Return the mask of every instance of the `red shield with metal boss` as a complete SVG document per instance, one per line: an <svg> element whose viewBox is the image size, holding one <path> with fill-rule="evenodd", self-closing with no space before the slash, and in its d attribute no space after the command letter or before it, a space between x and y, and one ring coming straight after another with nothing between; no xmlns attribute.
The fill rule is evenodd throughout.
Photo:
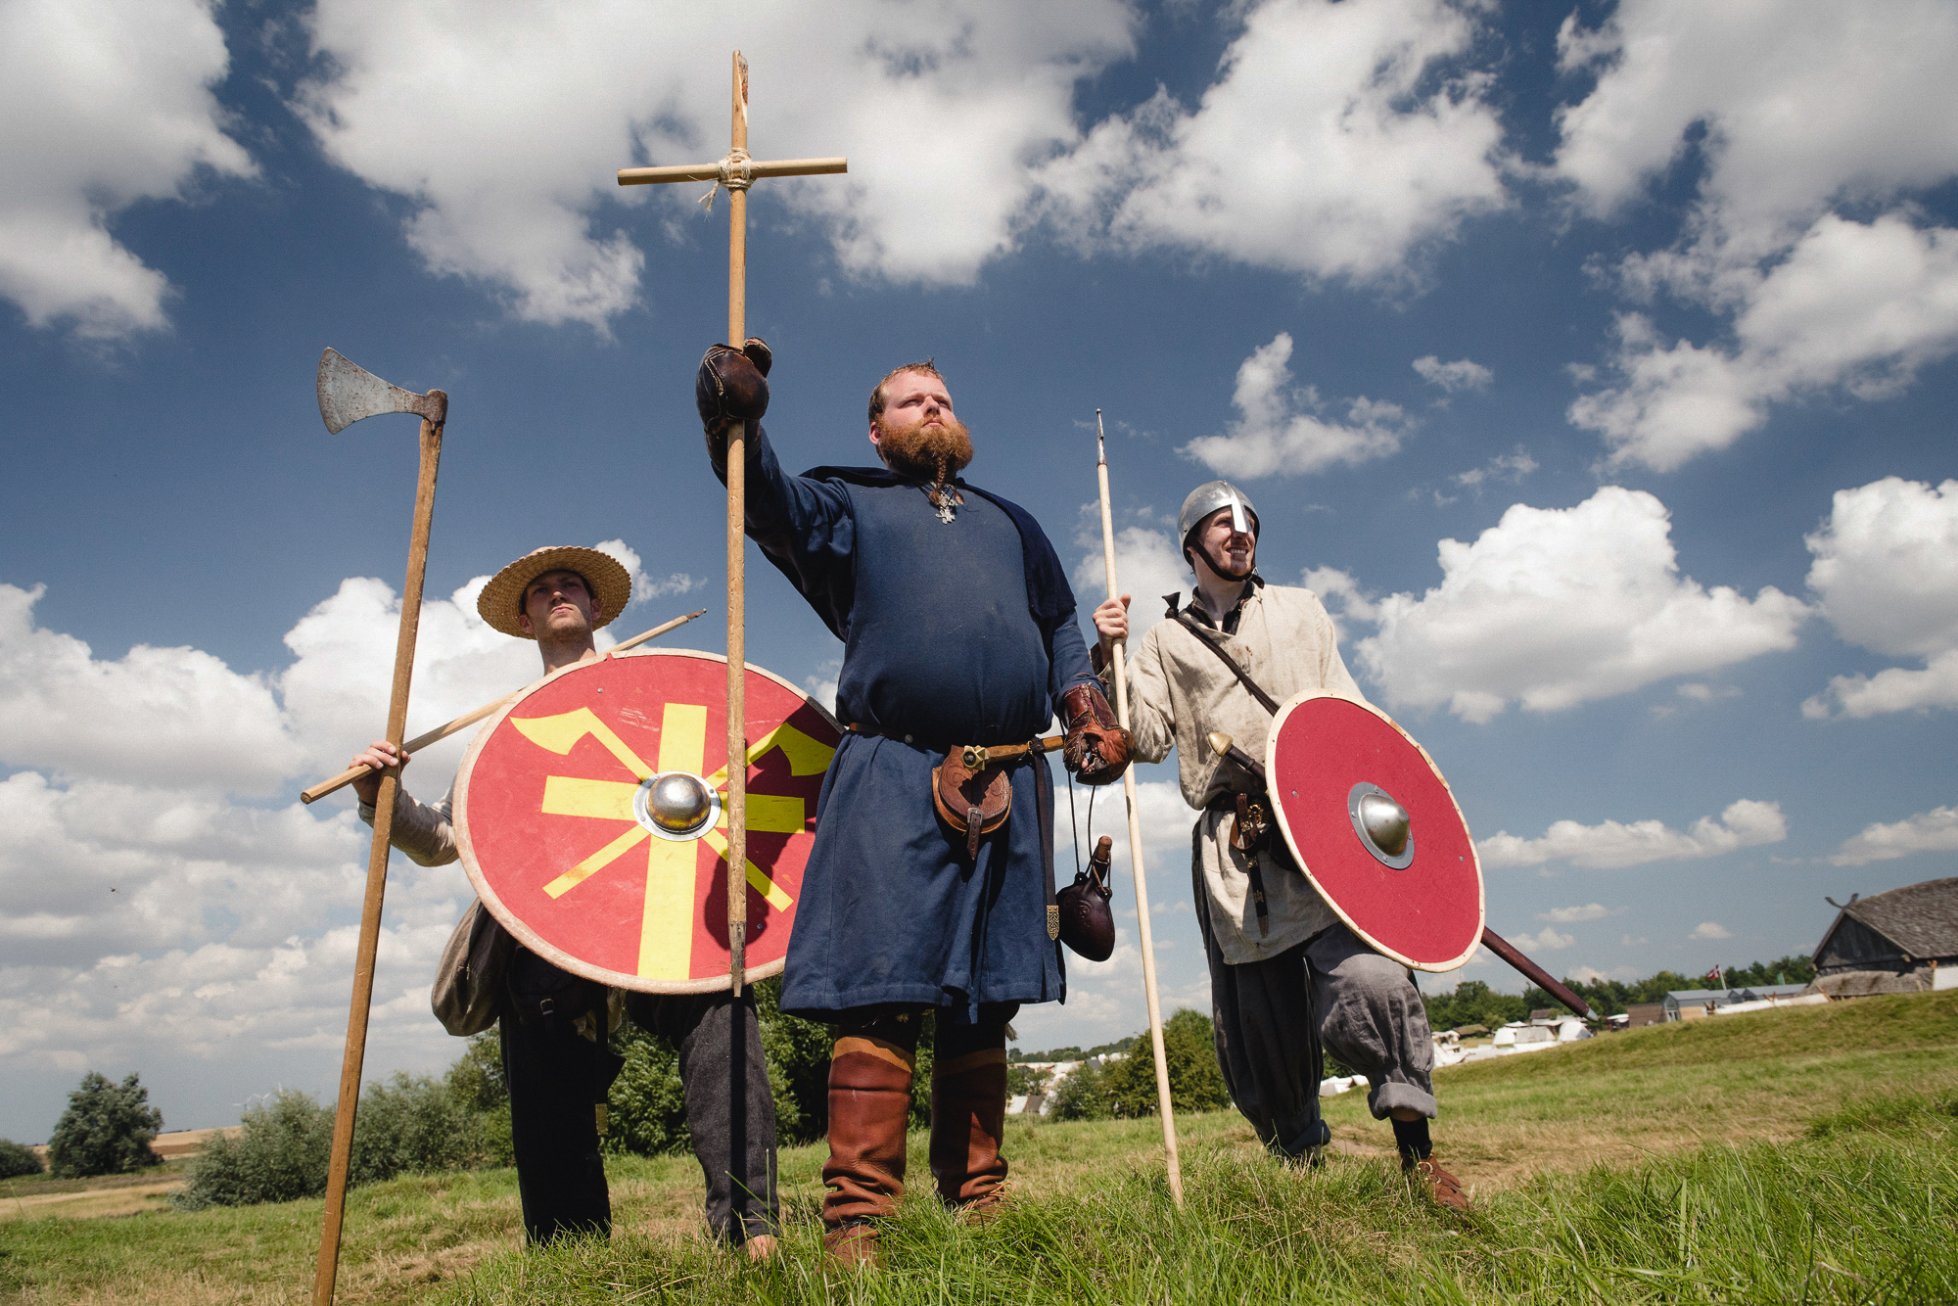
<svg viewBox="0 0 1958 1306"><path fill-rule="evenodd" d="M1484 922L1483 885L1475 848L1454 797L1426 751L1388 718L1368 705L1334 695L1306 693L1289 700L1276 714L1266 748L1266 770L1277 821L1306 875L1345 923L1372 948L1418 970L1447 971L1461 966L1480 944Z"/></svg>
<svg viewBox="0 0 1958 1306"><path fill-rule="evenodd" d="M730 959L726 915L726 659L709 653L661 649L579 663L542 681L493 720L471 744L458 775L453 812L462 859L483 903L526 947L567 970L610 985L660 994L726 989ZM813 835L816 797L841 734L833 718L786 681L752 666L746 668L747 772L747 978L765 978L782 967Z"/></svg>

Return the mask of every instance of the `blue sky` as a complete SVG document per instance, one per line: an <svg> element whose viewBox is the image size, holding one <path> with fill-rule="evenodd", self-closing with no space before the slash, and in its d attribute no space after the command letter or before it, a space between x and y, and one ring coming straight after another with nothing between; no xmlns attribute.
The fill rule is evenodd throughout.
<svg viewBox="0 0 1958 1306"><path fill-rule="evenodd" d="M1425 0L747 5L0 2L0 416L11 461L0 565L0 1136L43 1140L83 1071L139 1072L173 1128L220 1124L275 1086L330 1094L337 1072L367 839L344 796L306 809L294 799L382 725L415 475L412 419L323 431L311 384L324 345L407 387L451 393L410 733L522 684L535 655L477 621L473 595L502 562L542 543L604 544L632 566L640 591L618 634L708 605L688 644L721 648L721 507L688 398L694 361L725 325L726 212L697 186L618 189L618 166L711 160L726 152L729 51L748 55L756 157L849 156L848 177L760 183L752 195L748 325L777 349L769 430L790 466L864 461L863 396L889 365L935 354L979 446L972 478L1022 501L1049 527L1088 607L1101 593L1092 418L1106 413L1122 576L1146 619L1183 574L1167 526L1191 484L1230 474L1264 511L1263 573L1323 595L1363 688L1426 746L1449 777L1484 857L1490 923L1561 974L1631 977L1807 951L1844 898L1950 873L1958 832L1951 735L1958 690L1958 137L1958 10L1944 2L1506 5ZM395 862L367 1071L440 1070L458 1053L425 1011L432 960L467 895L463 872ZM1142 790L1164 1007L1208 1006L1173 771L1145 768ZM1023 1046L1101 1042L1145 1023L1125 854L1117 956L1073 969L1070 1003L1022 1014ZM838 645L751 550L748 656L820 695L835 678ZM460 743L409 768L410 789L440 792ZM1478 956L1458 976L1518 987L1502 964Z"/></svg>

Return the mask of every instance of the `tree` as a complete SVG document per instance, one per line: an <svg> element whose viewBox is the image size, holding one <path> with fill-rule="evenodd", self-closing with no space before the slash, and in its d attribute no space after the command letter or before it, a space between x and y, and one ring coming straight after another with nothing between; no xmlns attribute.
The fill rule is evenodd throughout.
<svg viewBox="0 0 1958 1306"><path fill-rule="evenodd" d="M1096 1061L1083 1060L1055 1084L1051 1096L1051 1115L1058 1120L1083 1120L1111 1118L1112 1105L1104 1085L1105 1067Z"/></svg>
<svg viewBox="0 0 1958 1306"><path fill-rule="evenodd" d="M1046 1088L1051 1076L1051 1069L1037 1069L1026 1064L1008 1063L1007 1091L1009 1095L1028 1095Z"/></svg>
<svg viewBox="0 0 1958 1306"><path fill-rule="evenodd" d="M1173 1014L1163 1027L1164 1048L1173 1109L1196 1112L1214 1110L1230 1105L1229 1093L1216 1057L1212 1019L1194 1010L1184 1009ZM1113 1115L1130 1118L1156 1115L1159 1107L1153 1041L1146 1033L1135 1037L1125 1058L1109 1063L1104 1073Z"/></svg>
<svg viewBox="0 0 1958 1306"><path fill-rule="evenodd" d="M45 1168L40 1156L29 1147L7 1139L0 1138L0 1179L42 1174Z"/></svg>
<svg viewBox="0 0 1958 1306"><path fill-rule="evenodd" d="M162 1127L162 1112L148 1105L147 1093L134 1072L117 1085L93 1070L85 1075L52 1133L49 1143L50 1170L56 1177L76 1177L133 1172L162 1162L150 1145Z"/></svg>

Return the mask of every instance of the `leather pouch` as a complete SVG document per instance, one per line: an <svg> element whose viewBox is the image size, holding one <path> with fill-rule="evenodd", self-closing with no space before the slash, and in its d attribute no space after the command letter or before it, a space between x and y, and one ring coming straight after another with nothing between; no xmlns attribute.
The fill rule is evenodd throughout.
<svg viewBox="0 0 1958 1306"><path fill-rule="evenodd" d="M508 962L515 949L515 940L477 900L473 900L458 922L443 949L431 993L431 1007L437 1019L451 1035L468 1036L485 1031L498 1019L498 1000Z"/></svg>
<svg viewBox="0 0 1958 1306"><path fill-rule="evenodd" d="M954 748L933 772L932 798L937 813L950 829L965 836L968 858L976 860L980 839L1002 827L1010 814L1012 794L1008 768L1015 759L990 762L977 768L968 765L963 755L967 750Z"/></svg>

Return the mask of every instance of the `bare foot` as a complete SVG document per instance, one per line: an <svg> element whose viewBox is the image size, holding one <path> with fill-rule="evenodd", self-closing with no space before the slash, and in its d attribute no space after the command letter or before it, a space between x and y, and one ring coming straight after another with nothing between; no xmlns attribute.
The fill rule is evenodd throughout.
<svg viewBox="0 0 1958 1306"><path fill-rule="evenodd" d="M750 1262L759 1263L772 1257L778 1251L778 1240L774 1235L760 1234L748 1239L744 1245L744 1250Z"/></svg>

